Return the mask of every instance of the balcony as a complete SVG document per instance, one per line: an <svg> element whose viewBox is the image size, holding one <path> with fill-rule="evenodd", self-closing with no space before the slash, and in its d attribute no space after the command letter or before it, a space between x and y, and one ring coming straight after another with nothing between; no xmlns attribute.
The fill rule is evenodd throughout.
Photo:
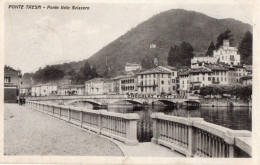
<svg viewBox="0 0 260 165"><path fill-rule="evenodd" d="M13 83L9 82L10 83L5 82L4 85L4 87L18 87L18 84L17 83Z"/></svg>

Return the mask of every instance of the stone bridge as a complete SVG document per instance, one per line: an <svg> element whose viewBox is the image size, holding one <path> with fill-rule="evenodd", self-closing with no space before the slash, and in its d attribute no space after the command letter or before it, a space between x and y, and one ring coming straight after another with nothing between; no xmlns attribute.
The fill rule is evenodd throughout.
<svg viewBox="0 0 260 165"><path fill-rule="evenodd" d="M146 104L151 104L158 101L163 103L166 104L174 104L189 105L194 104L199 105L200 103L200 99L198 98L182 98L175 96L167 96L147 95L140 95L136 96L126 95L86 95L84 96L55 96L35 97L31 97L27 98L28 100L35 101L52 102L61 103L65 105L69 105L78 102L87 102L93 105L99 106L112 104L116 104L123 101L126 102L133 104L141 104L139 105Z"/></svg>

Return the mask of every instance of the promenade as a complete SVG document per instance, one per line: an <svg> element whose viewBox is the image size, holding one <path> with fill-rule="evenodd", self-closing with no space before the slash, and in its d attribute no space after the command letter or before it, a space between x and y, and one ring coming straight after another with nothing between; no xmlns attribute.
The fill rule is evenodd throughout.
<svg viewBox="0 0 260 165"><path fill-rule="evenodd" d="M16 104L5 104L4 123L5 138L4 141L4 155L63 155L86 156L135 156L158 157L183 157L182 155L172 151L168 148L149 142L137 144L139 145L133 146L125 145L124 143L91 133L76 127L66 122L58 120L54 118L24 106L20 106Z"/></svg>

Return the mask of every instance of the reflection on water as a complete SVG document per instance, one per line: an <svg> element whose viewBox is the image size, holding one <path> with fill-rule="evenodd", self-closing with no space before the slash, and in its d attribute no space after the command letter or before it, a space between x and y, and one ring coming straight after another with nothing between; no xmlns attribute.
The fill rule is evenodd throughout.
<svg viewBox="0 0 260 165"><path fill-rule="evenodd" d="M121 106L116 106L108 107L108 111L116 112L121 113L137 113L140 117L138 124L138 141L150 141L152 137L152 120L150 116L154 112L162 112L166 114L175 116L184 117L199 117L204 118L205 121L219 125L236 130L252 130L251 121L251 108L245 107L235 107L231 109L226 107L201 107L195 110L187 110L183 108L176 109L163 106L159 105L157 106L153 106L143 107L138 109L133 106L125 106L119 105Z"/></svg>
<svg viewBox="0 0 260 165"><path fill-rule="evenodd" d="M137 113L140 117L138 124L138 130L137 132L139 141L151 141L152 135L152 120L150 116L154 112L161 112L170 115L184 117L199 117L204 118L205 121L219 125L236 130L247 130L251 131L252 129L251 112L251 108L247 107L236 107L232 108L222 107L201 107L197 109L193 110L187 110L183 108L178 108L178 109L171 107L167 107L162 105L158 105L142 107L137 107L131 104L122 104L118 105L108 105L108 111L120 113ZM74 105L84 107L88 105L80 105Z"/></svg>

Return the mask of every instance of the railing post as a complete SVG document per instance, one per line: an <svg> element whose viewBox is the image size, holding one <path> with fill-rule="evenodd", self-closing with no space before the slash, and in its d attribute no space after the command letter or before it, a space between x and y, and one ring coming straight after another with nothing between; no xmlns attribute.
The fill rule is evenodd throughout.
<svg viewBox="0 0 260 165"><path fill-rule="evenodd" d="M71 112L70 108L68 108L68 122L70 122L71 115L70 111Z"/></svg>
<svg viewBox="0 0 260 165"><path fill-rule="evenodd" d="M81 109L80 114L80 127L82 127L83 123L83 111Z"/></svg>
<svg viewBox="0 0 260 165"><path fill-rule="evenodd" d="M153 135L152 142L156 144L158 144L158 140L160 133L160 123L158 119L158 115L162 114L164 113L152 113L151 117L153 122Z"/></svg>
<svg viewBox="0 0 260 165"><path fill-rule="evenodd" d="M126 135L125 144L130 145L136 145L138 144L137 137L137 123L139 116L136 114L129 114L127 119L126 120Z"/></svg>
<svg viewBox="0 0 260 165"><path fill-rule="evenodd" d="M193 122L200 121L202 121L205 119L201 118L190 118L190 119L192 122L192 123L188 128L188 151L191 157L193 157L194 156L196 152L196 148L198 144L195 143L198 142L198 135L194 127L193 126Z"/></svg>
<svg viewBox="0 0 260 165"><path fill-rule="evenodd" d="M58 118L61 119L61 107L59 105L59 114Z"/></svg>

